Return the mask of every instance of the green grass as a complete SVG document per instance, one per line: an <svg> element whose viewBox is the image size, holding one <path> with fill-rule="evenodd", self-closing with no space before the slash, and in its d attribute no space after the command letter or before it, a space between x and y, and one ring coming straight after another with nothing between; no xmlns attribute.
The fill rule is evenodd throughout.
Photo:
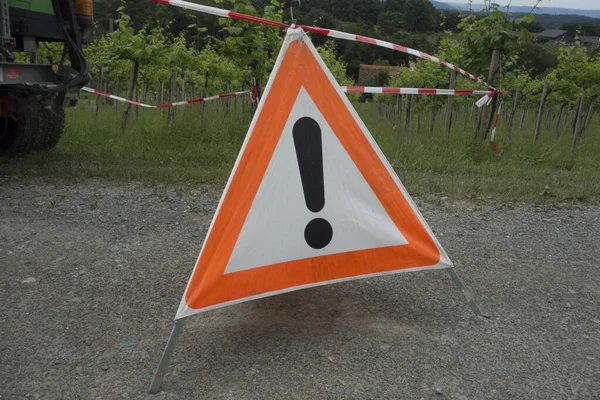
<svg viewBox="0 0 600 400"><path fill-rule="evenodd" d="M428 123L424 122L419 137L413 132L408 135L398 131L392 124L382 120L374 105L358 104L357 108L362 117L407 188L414 196L448 196L454 198L496 199L504 201L553 203L572 200L596 203L600 202L600 127L597 121L589 129L584 140L579 143L575 153L571 152L571 137L567 132L556 139L554 125L547 126L537 144L533 146L533 116L520 131L517 123L512 138L509 142L506 128L508 117L504 115L496 135L496 140L501 151L498 156L492 153L489 141L482 143L473 139L473 129L462 130L463 122L459 119L448 140L441 136L441 119L433 138L428 138Z"/></svg>
<svg viewBox="0 0 600 400"><path fill-rule="evenodd" d="M466 198L520 202L553 203L568 201L600 202L600 127L596 121L574 153L570 151L570 137L567 133L557 139L550 125L536 145L532 144L532 116L520 132L517 128L510 143L505 132L507 116L502 119L497 139L502 154L494 156L488 143L473 141L472 129L463 130L460 118L449 140L442 137L440 132L442 123L441 117L433 139L428 137L428 123L424 120L420 135L404 133L382 118L373 104L356 104L357 109L410 193L416 196L433 198L445 196L456 199ZM248 102L242 112L242 99L233 100L228 111L224 101L178 107L172 124L168 126L158 110L140 110L138 119L133 118L126 133L120 131L120 114L109 108L104 109L100 124L96 123L95 111L83 101L79 109L68 110L66 131L57 148L50 152L0 159L0 174L15 176L20 179L43 176L58 179L78 179L97 178L120 182L134 180L152 184L164 182L191 185L202 183L223 183L228 177L251 119L251 112Z"/></svg>
<svg viewBox="0 0 600 400"><path fill-rule="evenodd" d="M174 123L166 124L166 115L163 119L159 110L140 109L137 121L132 114L128 130L123 134L120 129L122 108L118 113L111 109L103 109L100 124L96 123L95 110L84 107L67 111L67 126L60 142L54 150L46 153L29 154L6 160L1 165L2 173L23 176L44 176L73 179L100 178L118 181L138 180L144 182L177 182L193 184L203 182L220 182L226 180L237 155L252 116L248 102L243 113L240 103L235 111L235 99L227 111L224 103L197 104L176 108Z"/></svg>

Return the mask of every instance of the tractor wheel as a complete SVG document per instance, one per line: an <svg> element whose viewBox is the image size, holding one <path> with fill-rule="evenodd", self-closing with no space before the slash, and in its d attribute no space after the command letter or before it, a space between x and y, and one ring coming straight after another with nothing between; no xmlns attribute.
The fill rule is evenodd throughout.
<svg viewBox="0 0 600 400"><path fill-rule="evenodd" d="M37 150L49 150L55 147L58 143L61 137L65 127L65 112L63 107L58 112L54 109L50 110L45 110L46 113L43 117L42 127L43 125L46 130L40 139L40 146ZM37 132L44 132L41 130Z"/></svg>
<svg viewBox="0 0 600 400"><path fill-rule="evenodd" d="M21 146L21 144L23 137L18 134L17 124L16 120L10 117L2 117L0 120L0 156L4 156L12 154L18 151Z"/></svg>
<svg viewBox="0 0 600 400"><path fill-rule="evenodd" d="M18 113L13 117L0 118L0 156L26 152L48 150L56 146L62 134L65 124L65 117L64 108L57 112L55 109L47 110L31 110L25 113Z"/></svg>

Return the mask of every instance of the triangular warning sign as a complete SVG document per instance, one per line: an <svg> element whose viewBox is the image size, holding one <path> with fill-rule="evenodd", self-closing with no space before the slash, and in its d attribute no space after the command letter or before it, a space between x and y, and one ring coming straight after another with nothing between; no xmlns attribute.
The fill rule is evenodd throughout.
<svg viewBox="0 0 600 400"><path fill-rule="evenodd" d="M393 170L302 29L290 28L217 210L198 260L183 297L176 318L180 318L222 306L285 292L353 278L412 270L453 267L451 262L413 203Z"/></svg>

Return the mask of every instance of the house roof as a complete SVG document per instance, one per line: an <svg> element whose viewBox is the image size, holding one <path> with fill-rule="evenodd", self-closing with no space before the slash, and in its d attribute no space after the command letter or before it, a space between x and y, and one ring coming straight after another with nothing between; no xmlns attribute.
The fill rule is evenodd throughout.
<svg viewBox="0 0 600 400"><path fill-rule="evenodd" d="M596 36L579 36L578 39L581 43L588 44L599 44L600 42L600 37Z"/></svg>
<svg viewBox="0 0 600 400"><path fill-rule="evenodd" d="M397 73L398 71L401 67L397 66L376 65L362 64L359 65L360 69L369 70L377 70L375 71L382 70L386 70L391 73L393 72Z"/></svg>
<svg viewBox="0 0 600 400"><path fill-rule="evenodd" d="M552 29L547 29L542 32L538 34L538 37L543 38L548 38L552 39L557 38L567 33L568 32L564 30Z"/></svg>
<svg viewBox="0 0 600 400"><path fill-rule="evenodd" d="M375 75L380 71L386 71L390 77L396 76L400 70L409 69L405 67L395 66L371 65L365 64L360 64L359 68L359 72L358 85L364 85L368 83L369 78Z"/></svg>
<svg viewBox="0 0 600 400"><path fill-rule="evenodd" d="M538 39L539 33L531 33L532 39L534 41ZM518 39L521 40L523 40L525 36L521 31L518 35Z"/></svg>

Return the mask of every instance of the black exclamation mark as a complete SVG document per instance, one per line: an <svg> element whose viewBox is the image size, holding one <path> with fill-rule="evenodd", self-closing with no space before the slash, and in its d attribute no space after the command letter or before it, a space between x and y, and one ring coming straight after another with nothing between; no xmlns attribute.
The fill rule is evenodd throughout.
<svg viewBox="0 0 600 400"><path fill-rule="evenodd" d="M293 137L306 205L309 210L316 213L322 210L325 204L323 166L323 158L321 130L317 122L313 119L309 117L302 117L293 125ZM315 218L308 223L303 234L308 245L315 249L322 249L332 241L333 231L331 224L326 220L322 218Z"/></svg>

